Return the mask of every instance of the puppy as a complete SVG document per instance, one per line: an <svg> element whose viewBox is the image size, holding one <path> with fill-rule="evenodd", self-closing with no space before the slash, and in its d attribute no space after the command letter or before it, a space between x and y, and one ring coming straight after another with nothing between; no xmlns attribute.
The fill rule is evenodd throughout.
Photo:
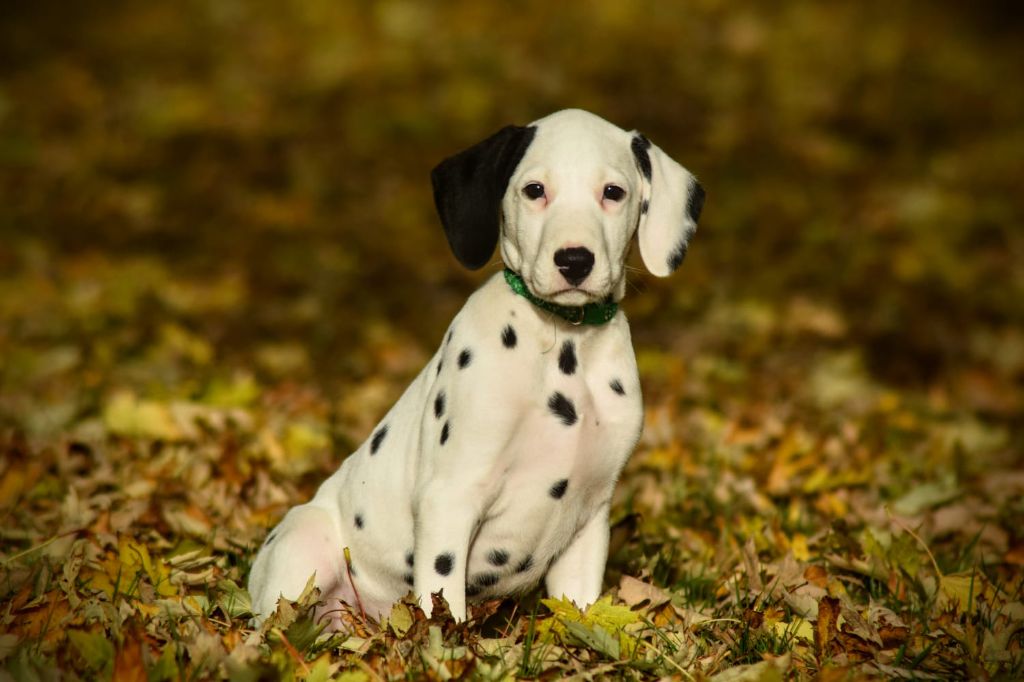
<svg viewBox="0 0 1024 682"><path fill-rule="evenodd" d="M437 352L368 438L319 489L311 501L291 509L261 547L251 570L249 589L258 620L274 612L278 597L296 598L312 574L330 611L340 599L378 618L411 589L430 611L430 593L443 592L456 619L466 619L466 603L524 592L544 580L548 594L588 605L599 597L608 550L610 501L617 478L643 427L641 391L627 321L616 305L626 291L625 261L635 232L645 266L655 276L667 276L682 263L703 205L704 191L694 176L637 132L627 132L585 111L565 109L524 127L510 126L440 163L432 173L435 203L453 254L468 269L483 267L499 243L506 270L491 277L467 302L449 327Z"/></svg>

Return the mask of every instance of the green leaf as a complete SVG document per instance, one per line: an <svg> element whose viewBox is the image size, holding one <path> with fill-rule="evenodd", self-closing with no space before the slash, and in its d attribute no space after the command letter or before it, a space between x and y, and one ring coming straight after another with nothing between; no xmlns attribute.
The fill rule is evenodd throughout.
<svg viewBox="0 0 1024 682"><path fill-rule="evenodd" d="M77 652L85 661L88 667L93 670L102 671L104 676L108 676L112 670L114 655L114 647L111 641L101 632L93 633L75 630L70 630L68 634L69 639Z"/></svg>
<svg viewBox="0 0 1024 682"><path fill-rule="evenodd" d="M618 660L620 656L620 647L618 638L610 634L604 628L599 625L588 626L577 622L565 622L566 630L573 636L589 648L600 653L613 660Z"/></svg>
<svg viewBox="0 0 1024 682"><path fill-rule="evenodd" d="M252 613L252 609L251 598L248 592L230 580L225 579L220 581L218 585L220 592L217 598L217 603L225 614L231 618L235 618Z"/></svg>

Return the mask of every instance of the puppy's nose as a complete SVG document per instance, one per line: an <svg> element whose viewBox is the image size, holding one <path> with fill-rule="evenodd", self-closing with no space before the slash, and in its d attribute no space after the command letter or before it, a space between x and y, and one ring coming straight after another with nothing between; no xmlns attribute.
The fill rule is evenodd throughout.
<svg viewBox="0 0 1024 682"><path fill-rule="evenodd" d="M595 260L594 254L589 250L583 247L573 247L558 250L554 255L554 261L560 272L570 285L576 286L585 280L591 271Z"/></svg>

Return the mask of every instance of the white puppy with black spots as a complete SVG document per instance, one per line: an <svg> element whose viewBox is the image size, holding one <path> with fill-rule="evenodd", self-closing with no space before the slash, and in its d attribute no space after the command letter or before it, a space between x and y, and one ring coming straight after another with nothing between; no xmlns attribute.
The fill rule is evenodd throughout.
<svg viewBox="0 0 1024 682"><path fill-rule="evenodd" d="M646 267L656 276L667 276L681 264L704 202L704 191L693 175L636 132L627 132L584 110L564 110L523 127L511 126L439 164L432 173L435 203L454 255L471 270L486 264L498 242L507 270L490 278L467 302L450 326L438 351L370 436L319 489L311 501L291 509L266 540L252 566L249 589L258 619L273 613L278 597L297 598L312 573L330 612L340 599L376 617L388 614L393 603L412 589L430 611L430 593L443 592L456 619L466 619L466 603L524 592L544 579L548 594L588 606L600 596L608 548L610 499L619 473L637 443L642 426L641 393L627 320L616 304L626 292L625 261L635 232Z"/></svg>

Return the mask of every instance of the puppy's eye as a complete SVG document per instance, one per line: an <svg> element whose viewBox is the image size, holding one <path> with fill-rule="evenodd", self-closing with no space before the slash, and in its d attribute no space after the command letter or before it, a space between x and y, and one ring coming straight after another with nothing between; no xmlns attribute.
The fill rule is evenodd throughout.
<svg viewBox="0 0 1024 682"><path fill-rule="evenodd" d="M544 197L545 193L544 185L536 182L531 182L522 189L524 195L531 200L535 200Z"/></svg>
<svg viewBox="0 0 1024 682"><path fill-rule="evenodd" d="M605 186L603 193L603 198L611 201L618 202L622 200L626 193L624 189L615 185L610 184Z"/></svg>

